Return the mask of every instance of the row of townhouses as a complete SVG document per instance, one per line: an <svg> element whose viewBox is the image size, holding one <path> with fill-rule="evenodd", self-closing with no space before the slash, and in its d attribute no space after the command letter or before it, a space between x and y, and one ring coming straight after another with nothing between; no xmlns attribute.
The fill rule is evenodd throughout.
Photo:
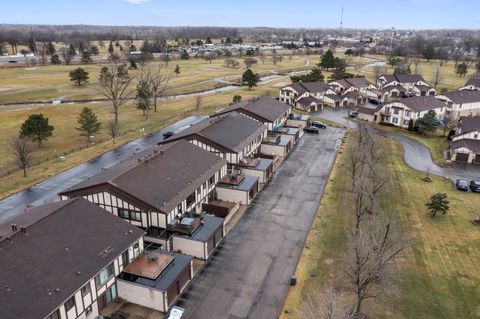
<svg viewBox="0 0 480 319"><path fill-rule="evenodd" d="M279 100L289 104L298 109L309 112L321 109L325 106L336 107L359 106L367 103L368 100L379 102L393 101L404 97L423 96L434 96L436 92L423 78L420 74L398 74L396 75L383 75L379 76L375 85L370 82L364 77L348 78L337 80L329 83L317 82L296 83L281 88L279 94Z"/></svg>
<svg viewBox="0 0 480 319"><path fill-rule="evenodd" d="M0 293L0 314L2 319L24 318L67 319L94 319L119 297L125 301L165 313L171 308L195 275L194 260L207 261L226 235L226 223L241 205L250 205L255 196L269 180L279 162L286 157L301 136L303 127L308 125L309 117L292 114L291 106L266 96L235 104L160 143L152 149L133 155L128 159L59 193L60 201L29 209L0 225L0 282L2 286Z"/></svg>

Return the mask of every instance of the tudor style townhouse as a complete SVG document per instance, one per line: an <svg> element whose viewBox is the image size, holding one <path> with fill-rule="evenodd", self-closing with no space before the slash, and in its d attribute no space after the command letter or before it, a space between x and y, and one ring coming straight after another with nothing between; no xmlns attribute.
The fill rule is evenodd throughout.
<svg viewBox="0 0 480 319"><path fill-rule="evenodd" d="M408 128L410 120L416 121L418 119L424 116L427 112L431 110L435 111L438 119L443 119L446 108L446 104L440 100L432 96L417 96L413 97L407 98L399 100L383 103L376 107L372 114L372 109L364 108L359 109L359 118L374 121L372 122L390 123L395 126L403 128Z"/></svg>
<svg viewBox="0 0 480 319"><path fill-rule="evenodd" d="M215 186L227 173L227 161L184 140L180 140L143 152L68 189L59 194L62 199L77 197L82 197L98 205L113 214L146 231L145 241L155 244L167 251L181 251L186 254L202 259L207 259L223 237L223 218L201 214L203 204L215 199Z"/></svg>
<svg viewBox="0 0 480 319"><path fill-rule="evenodd" d="M259 176L247 175L242 171L242 167L247 163L256 164L251 168L260 170L270 175L273 171L273 160L269 159L269 165L265 166L254 160L261 155L261 147L269 135L267 126L256 120L235 111L232 111L227 113L213 116L200 122L160 143L166 145L181 140L186 140L195 145L205 150L213 153L227 160L228 165L227 174L218 183L216 189L217 200L239 203L243 205L249 205L259 190Z"/></svg>
<svg viewBox="0 0 480 319"><path fill-rule="evenodd" d="M461 90L459 91L449 92L443 95L438 95L437 98L445 102L447 106L446 111L446 115L451 119L457 120L461 117L466 116L476 116L480 115L480 91L476 90Z"/></svg>
<svg viewBox="0 0 480 319"><path fill-rule="evenodd" d="M5 319L96 319L101 311L119 297L119 288L117 284L117 278L127 265L144 251L143 231L136 227L113 216L104 210L82 198L78 198L44 205L32 208L0 225L0 281L2 288L0 292L0 318Z"/></svg>
<svg viewBox="0 0 480 319"><path fill-rule="evenodd" d="M226 114L232 112L236 112L255 120L266 125L269 131L273 131L277 128L284 126L288 117L292 112L292 108L289 104L283 103L267 95L263 95L255 98L239 102L217 112L216 115Z"/></svg>
<svg viewBox="0 0 480 319"><path fill-rule="evenodd" d="M387 101L390 99L394 99L398 97L410 96L414 95L419 96L434 96L436 92L424 79L421 75L417 74L396 74L392 75L382 75L377 78L377 88L382 91L382 100ZM401 88L398 87L403 87L403 91Z"/></svg>
<svg viewBox="0 0 480 319"><path fill-rule="evenodd" d="M336 95L335 91L328 84L321 82L307 82L303 83L299 82L281 88L279 94L279 100L293 106L298 109L308 112L323 109L323 105L326 104L334 107L336 103L329 100L328 102L324 100L324 95Z"/></svg>
<svg viewBox="0 0 480 319"><path fill-rule="evenodd" d="M467 163L473 163L480 164L480 117L462 117L459 121L459 125L455 135L450 143L451 157L452 161Z"/></svg>
<svg viewBox="0 0 480 319"><path fill-rule="evenodd" d="M337 94L344 95L349 92L358 92L362 94L365 99L367 98L380 99L380 92L375 85L369 82L366 78L362 77L357 77L355 78L349 78L341 79L334 81L330 82L329 84Z"/></svg>
<svg viewBox="0 0 480 319"><path fill-rule="evenodd" d="M233 168L244 158L252 157L259 152L259 148L268 131L267 126L255 120L249 118L237 112L233 111L222 115L214 116L204 120L161 142L160 145L167 145L173 142L184 139L197 146L203 149L213 153L227 160L229 168Z"/></svg>
<svg viewBox="0 0 480 319"><path fill-rule="evenodd" d="M480 78L471 78L466 82L464 86L460 87L459 90L475 90L480 91Z"/></svg>

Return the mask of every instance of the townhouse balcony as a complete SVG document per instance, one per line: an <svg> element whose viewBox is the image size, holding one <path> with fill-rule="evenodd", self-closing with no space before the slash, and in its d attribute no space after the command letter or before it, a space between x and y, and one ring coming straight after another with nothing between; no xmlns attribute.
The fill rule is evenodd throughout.
<svg viewBox="0 0 480 319"><path fill-rule="evenodd" d="M190 235L196 231L199 226L203 224L203 217L198 215L194 213L187 213L174 219L171 223L167 224L167 231L183 234Z"/></svg>
<svg viewBox="0 0 480 319"><path fill-rule="evenodd" d="M268 136L264 138L263 142L270 144L279 144L281 139L281 135L277 133L273 132L268 132L267 135Z"/></svg>
<svg viewBox="0 0 480 319"><path fill-rule="evenodd" d="M245 177L244 173L239 169L232 170L234 169L228 171L226 175L219 180L219 184L234 186L241 184Z"/></svg>

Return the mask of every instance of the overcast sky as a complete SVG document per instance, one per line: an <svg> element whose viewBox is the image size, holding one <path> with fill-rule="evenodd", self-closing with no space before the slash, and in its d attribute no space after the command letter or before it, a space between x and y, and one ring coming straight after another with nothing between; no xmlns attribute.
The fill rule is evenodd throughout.
<svg viewBox="0 0 480 319"><path fill-rule="evenodd" d="M18 1L0 0L0 23L39 24L75 24L120 25L188 26L263 26L276 27L337 28L340 24L341 8L344 7L343 27L348 28L388 28L395 27L399 29L430 28L457 28L480 29L480 0L328 0L245 0L241 1L219 0L24 0Z"/></svg>

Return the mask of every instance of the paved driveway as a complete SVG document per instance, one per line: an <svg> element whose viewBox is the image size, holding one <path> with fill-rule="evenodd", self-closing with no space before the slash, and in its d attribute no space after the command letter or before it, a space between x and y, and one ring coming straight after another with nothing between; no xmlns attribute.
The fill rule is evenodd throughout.
<svg viewBox="0 0 480 319"><path fill-rule="evenodd" d="M480 166L456 163L451 167L441 167L434 163L429 149L422 143L414 139L392 132L377 130L378 134L394 140L401 144L404 149L404 159L407 165L417 170L425 172L429 170L432 174L448 178L454 181L457 179L465 179L469 180L474 179L480 180ZM313 114L329 120L343 125L350 128L356 128L357 124L355 120L350 120L345 118L347 115L347 110L342 108L337 109L327 108L324 110L312 113Z"/></svg>
<svg viewBox="0 0 480 319"><path fill-rule="evenodd" d="M278 318L288 290L289 277L294 274L305 240L317 211L321 197L344 133L344 129L328 128L318 136L304 135L287 160L280 165L269 185L258 195L253 204L234 228L224 240L223 244L207 266L192 283L188 290L176 305L186 308L185 319L238 319L242 318L263 319Z"/></svg>

